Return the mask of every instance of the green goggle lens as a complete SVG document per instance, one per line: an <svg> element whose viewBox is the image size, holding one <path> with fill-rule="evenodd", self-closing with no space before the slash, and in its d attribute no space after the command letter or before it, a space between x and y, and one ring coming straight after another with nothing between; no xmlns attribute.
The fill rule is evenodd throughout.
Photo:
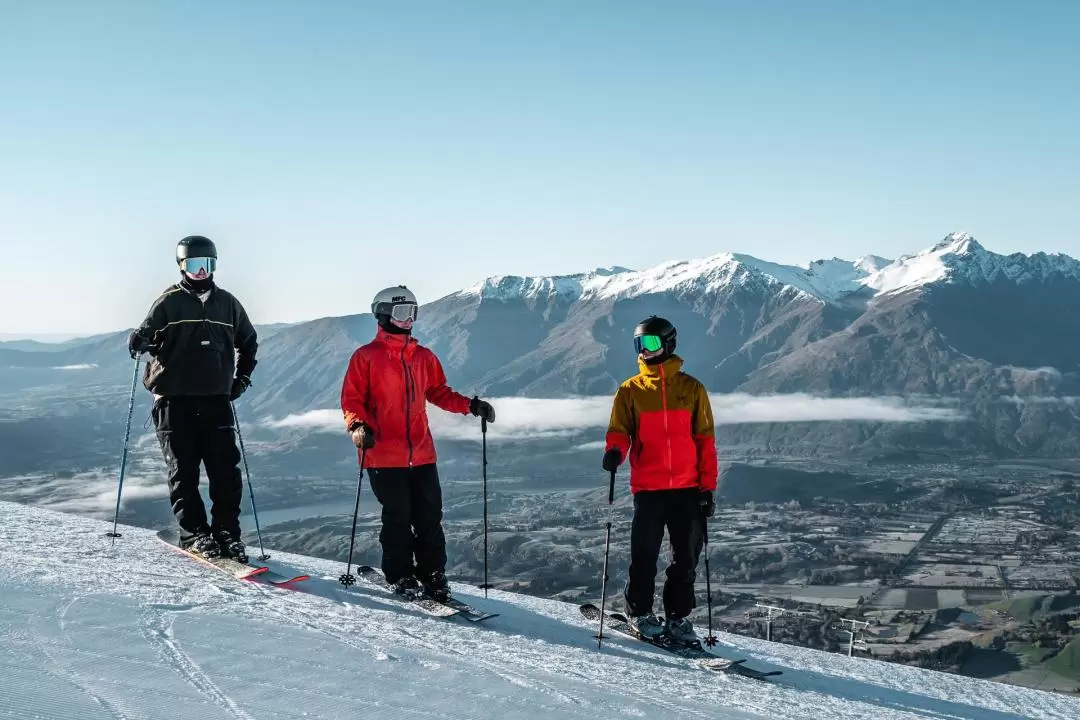
<svg viewBox="0 0 1080 720"><path fill-rule="evenodd" d="M663 346L663 341L658 335L643 335L635 338L635 347L638 353L645 352L658 352Z"/></svg>

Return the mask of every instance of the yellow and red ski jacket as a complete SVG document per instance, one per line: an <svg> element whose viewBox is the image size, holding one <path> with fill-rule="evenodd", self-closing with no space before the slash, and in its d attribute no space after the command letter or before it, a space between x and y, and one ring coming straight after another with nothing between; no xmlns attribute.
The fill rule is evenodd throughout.
<svg viewBox="0 0 1080 720"><path fill-rule="evenodd" d="M631 492L698 487L703 490L716 490L718 465L714 436L714 424L710 400L703 384L695 378L681 371L683 360L675 354L660 365L648 365L639 358L640 373L622 384L616 393L606 439L606 450L619 449L624 461L629 454L631 469Z"/></svg>

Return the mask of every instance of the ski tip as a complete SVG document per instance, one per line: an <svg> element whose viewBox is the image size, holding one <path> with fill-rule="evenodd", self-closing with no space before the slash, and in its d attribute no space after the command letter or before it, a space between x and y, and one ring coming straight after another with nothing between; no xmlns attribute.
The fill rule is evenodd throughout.
<svg viewBox="0 0 1080 720"><path fill-rule="evenodd" d="M271 584L276 585L286 585L292 583L302 582L310 579L310 575L299 575L294 577L270 578L262 578Z"/></svg>

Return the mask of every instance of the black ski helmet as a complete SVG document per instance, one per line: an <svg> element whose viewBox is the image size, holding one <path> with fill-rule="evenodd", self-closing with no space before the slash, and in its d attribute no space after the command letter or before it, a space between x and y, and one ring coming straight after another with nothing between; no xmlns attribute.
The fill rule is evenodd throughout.
<svg viewBox="0 0 1080 720"><path fill-rule="evenodd" d="M656 335L662 340L663 354L654 358L652 362L659 362L675 354L677 332L675 327L669 320L653 315L641 321L635 328L634 335L636 347L638 338L645 335Z"/></svg>
<svg viewBox="0 0 1080 720"><path fill-rule="evenodd" d="M176 250L176 260L177 264L188 258L209 257L217 259L218 257L215 244L208 238L203 236L194 235L185 237L179 241Z"/></svg>

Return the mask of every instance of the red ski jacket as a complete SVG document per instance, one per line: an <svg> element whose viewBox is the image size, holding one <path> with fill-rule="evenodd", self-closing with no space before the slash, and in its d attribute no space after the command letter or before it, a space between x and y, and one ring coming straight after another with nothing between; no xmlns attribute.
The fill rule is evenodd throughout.
<svg viewBox="0 0 1080 720"><path fill-rule="evenodd" d="M717 485L718 461L714 438L714 423L710 401L703 383L681 371L683 361L676 354L660 365L648 365L639 359L640 373L622 384L616 393L606 439L606 450L618 449L623 459L629 456L631 468L631 492L698 487L703 490L715 490Z"/></svg>
<svg viewBox="0 0 1080 720"><path fill-rule="evenodd" d="M426 409L428 401L449 412L469 414L471 400L449 388L441 363L433 352L408 335L395 335L380 329L372 342L357 349L353 354L343 381L341 403L346 429L358 420L364 422L375 431L376 445L365 453L365 467L376 468L410 467L435 463L437 459L434 442L430 432Z"/></svg>

